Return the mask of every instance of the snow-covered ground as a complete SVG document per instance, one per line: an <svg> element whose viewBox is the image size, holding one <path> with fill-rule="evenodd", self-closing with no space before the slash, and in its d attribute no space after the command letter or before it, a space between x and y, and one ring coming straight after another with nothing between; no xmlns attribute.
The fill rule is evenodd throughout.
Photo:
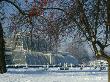
<svg viewBox="0 0 110 82"><path fill-rule="evenodd" d="M23 69L21 68L17 69L13 69L9 68L7 73L4 74L0 74L0 82L83 82L81 81L86 82L107 82L107 71L103 71L93 70L92 71L88 68L84 69L86 70L79 71L78 72L79 68L69 69L72 71L57 71L57 68L51 68L48 70L47 71L42 69L41 67L40 69L34 68Z"/></svg>

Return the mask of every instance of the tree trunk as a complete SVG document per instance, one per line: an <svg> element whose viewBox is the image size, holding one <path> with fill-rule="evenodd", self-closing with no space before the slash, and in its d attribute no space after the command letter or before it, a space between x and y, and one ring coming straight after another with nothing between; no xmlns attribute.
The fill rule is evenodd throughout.
<svg viewBox="0 0 110 82"><path fill-rule="evenodd" d="M109 24L107 26L107 39L108 37L108 31L110 31L110 24L109 26L110 22L110 0L107 0L107 21ZM110 82L110 59L108 59L108 82Z"/></svg>
<svg viewBox="0 0 110 82"><path fill-rule="evenodd" d="M110 82L110 63L109 61L108 68L108 82Z"/></svg>
<svg viewBox="0 0 110 82"><path fill-rule="evenodd" d="M110 59L108 59L108 82L110 82Z"/></svg>
<svg viewBox="0 0 110 82"><path fill-rule="evenodd" d="M3 37L3 30L1 22L0 23L0 72L1 74L7 72L6 68L5 57L5 43Z"/></svg>

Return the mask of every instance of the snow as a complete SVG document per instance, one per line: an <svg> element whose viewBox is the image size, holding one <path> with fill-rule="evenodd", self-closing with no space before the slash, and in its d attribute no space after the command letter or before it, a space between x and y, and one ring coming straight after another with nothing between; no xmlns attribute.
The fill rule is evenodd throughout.
<svg viewBox="0 0 110 82"><path fill-rule="evenodd" d="M89 71L91 70L87 68L87 71L86 69L81 71L77 71L79 70L79 68L75 68L76 70L75 72L74 69L71 69L71 71L60 71L62 70L57 71L57 70L57 68L51 68L48 70L47 71L42 69L41 67L40 69L34 68L30 68L26 69L20 68L16 69L12 68L8 68L8 72L4 74L0 74L0 82L83 82L81 81L86 82L107 82L107 71L101 71L95 70ZM55 70L56 70L56 71L52 71Z"/></svg>

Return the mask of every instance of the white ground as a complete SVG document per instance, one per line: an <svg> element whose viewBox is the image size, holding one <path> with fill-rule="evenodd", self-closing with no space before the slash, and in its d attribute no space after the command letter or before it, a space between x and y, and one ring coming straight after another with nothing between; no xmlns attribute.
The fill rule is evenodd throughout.
<svg viewBox="0 0 110 82"><path fill-rule="evenodd" d="M4 74L0 74L0 82L107 82L107 72L88 71L84 72L80 71L79 73L79 71L75 72L58 71L50 71L52 70L48 71L44 71L33 68L28 68L30 69L8 69L8 72Z"/></svg>

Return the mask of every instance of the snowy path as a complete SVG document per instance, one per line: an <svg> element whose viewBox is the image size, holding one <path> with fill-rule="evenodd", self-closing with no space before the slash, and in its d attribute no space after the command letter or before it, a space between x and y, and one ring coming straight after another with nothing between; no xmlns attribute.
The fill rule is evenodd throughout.
<svg viewBox="0 0 110 82"><path fill-rule="evenodd" d="M53 72L41 71L41 70L39 71L35 69L13 69L15 70L11 69L6 72L8 73L1 75L0 73L0 82L107 82L107 72Z"/></svg>

